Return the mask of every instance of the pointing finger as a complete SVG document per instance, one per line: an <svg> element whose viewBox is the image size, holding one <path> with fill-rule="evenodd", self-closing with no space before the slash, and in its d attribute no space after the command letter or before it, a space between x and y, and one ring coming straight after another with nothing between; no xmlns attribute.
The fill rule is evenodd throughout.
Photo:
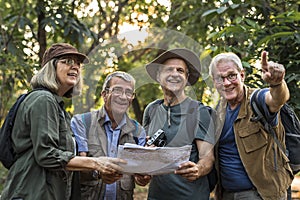
<svg viewBox="0 0 300 200"><path fill-rule="evenodd" d="M267 70L268 63L267 56L267 52L265 51L264 50L261 54L261 60L262 68L263 70Z"/></svg>

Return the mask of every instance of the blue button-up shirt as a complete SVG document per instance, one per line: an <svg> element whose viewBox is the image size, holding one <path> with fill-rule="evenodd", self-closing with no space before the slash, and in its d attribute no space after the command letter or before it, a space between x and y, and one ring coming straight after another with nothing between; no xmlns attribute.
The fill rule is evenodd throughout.
<svg viewBox="0 0 300 200"><path fill-rule="evenodd" d="M124 116L122 120L114 130L112 128L112 124L107 114L105 116L105 120L104 127L106 132L107 140L107 156L110 157L117 157L118 140L119 138L120 133L120 129L126 122L125 118ZM116 196L117 186L115 181L114 183L106 185L105 200L115 200L116 198Z"/></svg>

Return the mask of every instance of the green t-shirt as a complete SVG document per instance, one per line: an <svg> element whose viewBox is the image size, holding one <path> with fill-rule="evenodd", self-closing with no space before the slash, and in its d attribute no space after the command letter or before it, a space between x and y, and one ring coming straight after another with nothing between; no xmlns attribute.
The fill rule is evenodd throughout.
<svg viewBox="0 0 300 200"><path fill-rule="evenodd" d="M162 104L162 101L158 102L156 101L149 104L146 109L143 120L143 126L145 127L146 131L149 136L153 135L158 129L162 129L165 133L167 138L167 146L171 147L182 146L189 144L192 144L192 148L190 160L194 162L198 162L198 152L195 140L199 139L215 145L214 129L215 130L214 124L208 107L197 101L198 106L196 112L192 109L192 99L187 98L180 104L169 107ZM208 200L210 191L209 190L208 181L206 176L200 178L192 182L188 181L180 176L173 174L167 174L153 177L150 184L149 189L148 199L202 199ZM197 123L197 126L190 123Z"/></svg>

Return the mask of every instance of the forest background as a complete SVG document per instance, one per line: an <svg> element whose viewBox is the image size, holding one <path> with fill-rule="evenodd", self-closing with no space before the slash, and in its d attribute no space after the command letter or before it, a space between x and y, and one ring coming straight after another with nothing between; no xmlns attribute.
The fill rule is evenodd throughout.
<svg viewBox="0 0 300 200"><path fill-rule="evenodd" d="M162 93L158 85L152 81L145 71L144 66L158 55L163 50L174 48L189 48L199 55L201 62L201 79L192 87L187 88L188 95L213 107L217 104L218 97L208 74L208 66L212 57L221 52L229 51L238 54L242 60L247 73L246 84L255 87L262 87L266 86L261 77L259 61L261 52L265 50L269 52L269 59L283 64L286 69L286 81L290 90L291 96L289 101L299 116L300 112L300 67L300 32L300 0L225 0L221 1L203 0L114 0L71 0L65 1L31 0L0 0L0 43L1 47L0 58L0 123L1 125L9 109L19 95L31 89L29 83L34 73L39 69L42 55L51 44L58 42L65 42L70 43L89 56L90 62L84 69L84 88L82 96L71 99L66 99L67 110L71 115L99 108L103 103L100 97L100 93L105 76L112 71L120 70L130 72L137 79L136 96L129 112L130 116L141 122L144 109L148 103L158 98L162 98ZM4 168L0 168L0 186L4 182L7 172Z"/></svg>

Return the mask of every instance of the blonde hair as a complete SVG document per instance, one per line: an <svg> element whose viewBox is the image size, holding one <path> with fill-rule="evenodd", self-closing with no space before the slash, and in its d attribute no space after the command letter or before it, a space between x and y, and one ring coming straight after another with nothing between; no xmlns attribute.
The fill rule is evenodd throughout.
<svg viewBox="0 0 300 200"><path fill-rule="evenodd" d="M56 70L56 60L58 59L52 59L44 65L32 78L30 82L32 88L34 89L43 87L48 89L54 93L57 93L60 86L60 84L57 79ZM79 95L81 94L82 86L83 83L82 76L80 75L78 83L72 88L63 95L65 97L70 98L73 96Z"/></svg>
<svg viewBox="0 0 300 200"><path fill-rule="evenodd" d="M214 72L214 71L217 65L222 62L230 61L234 63L239 71L242 71L243 69L242 63L239 57L235 54L231 52L224 52L226 53L221 53L215 56L212 60L209 67L209 73L212 77Z"/></svg>

